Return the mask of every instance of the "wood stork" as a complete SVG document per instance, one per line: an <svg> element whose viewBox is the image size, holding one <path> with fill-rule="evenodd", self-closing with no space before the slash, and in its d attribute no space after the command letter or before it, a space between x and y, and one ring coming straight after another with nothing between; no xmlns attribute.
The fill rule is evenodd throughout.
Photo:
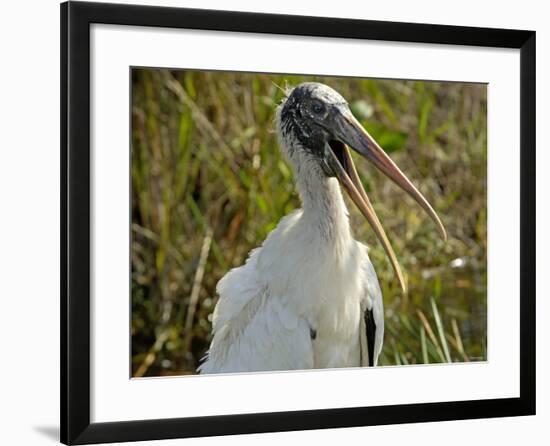
<svg viewBox="0 0 550 446"><path fill-rule="evenodd" d="M435 222L442 236L446 238L445 230L433 208L354 117L343 97L328 86L318 83L303 83L292 89L276 110L275 123L280 146L293 168L302 204L302 208L283 218L260 247L253 250L245 264L228 272L217 284L219 299L213 314L213 338L209 351L198 369L199 373L215 373L369 366L376 365L382 345L384 326L382 295L376 274L368 255L368 247L352 238L347 209L339 185L341 184L370 224L387 253L402 288L406 293L405 282L391 245L361 184L350 154L348 146L363 156L413 197Z"/></svg>

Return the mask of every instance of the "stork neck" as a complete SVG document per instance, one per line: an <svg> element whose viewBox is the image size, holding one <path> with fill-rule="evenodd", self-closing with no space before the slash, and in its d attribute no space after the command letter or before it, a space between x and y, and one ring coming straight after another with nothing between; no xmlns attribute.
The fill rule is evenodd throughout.
<svg viewBox="0 0 550 446"><path fill-rule="evenodd" d="M297 175L297 187L299 191L302 203L304 218L310 228L318 228L320 234L329 241L342 242L346 242L351 239L351 234L348 215L348 211L344 201L338 181L334 178L328 178L319 170L304 172Z"/></svg>

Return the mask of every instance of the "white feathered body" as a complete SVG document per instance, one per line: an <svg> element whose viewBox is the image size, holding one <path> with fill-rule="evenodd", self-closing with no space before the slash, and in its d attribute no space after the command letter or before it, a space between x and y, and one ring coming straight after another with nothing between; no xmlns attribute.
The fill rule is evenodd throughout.
<svg viewBox="0 0 550 446"><path fill-rule="evenodd" d="M303 207L283 218L260 247L251 252L245 264L228 272L218 283L217 290L219 297L213 316L213 339L207 356L199 368L200 373L216 373L369 366L365 324L365 310L371 310L376 324L376 336L374 342L374 364L381 349L383 332L383 307L381 293L376 275L368 256L368 248L352 237L347 210L337 180L324 175L315 160L303 151L291 150L295 142L281 141L284 151L293 165Z"/></svg>

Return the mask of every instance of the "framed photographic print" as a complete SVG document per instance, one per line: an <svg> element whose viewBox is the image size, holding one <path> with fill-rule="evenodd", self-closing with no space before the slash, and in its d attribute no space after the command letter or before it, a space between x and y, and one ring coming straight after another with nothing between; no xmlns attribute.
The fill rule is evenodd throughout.
<svg viewBox="0 0 550 446"><path fill-rule="evenodd" d="M535 32L528 31L76 2L61 4L61 290L61 441L77 444L523 415L535 414Z"/></svg>

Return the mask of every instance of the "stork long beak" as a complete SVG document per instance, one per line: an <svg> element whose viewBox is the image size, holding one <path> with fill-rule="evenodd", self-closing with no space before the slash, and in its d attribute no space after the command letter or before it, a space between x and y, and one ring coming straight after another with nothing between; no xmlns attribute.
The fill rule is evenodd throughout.
<svg viewBox="0 0 550 446"><path fill-rule="evenodd" d="M435 223L443 239L447 239L446 232L437 214L425 198L395 164L366 130L362 127L348 109L338 114L335 119L336 127L333 131L338 140L331 140L325 147L325 160L340 182L371 226L389 258L403 292L407 293L407 287L400 267L392 247L360 180L347 145L367 159L394 182L409 194L422 207Z"/></svg>

